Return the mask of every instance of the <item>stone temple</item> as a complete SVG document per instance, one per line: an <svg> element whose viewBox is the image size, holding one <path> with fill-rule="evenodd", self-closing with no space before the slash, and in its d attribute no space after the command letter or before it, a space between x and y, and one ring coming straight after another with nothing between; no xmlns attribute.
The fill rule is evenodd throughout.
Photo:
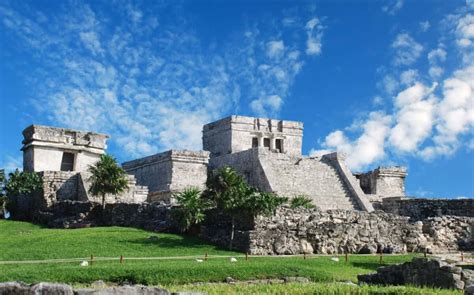
<svg viewBox="0 0 474 295"><path fill-rule="evenodd" d="M325 155L312 157L302 155L303 126L301 122L239 116L235 115L204 125L202 133L203 151L178 150L171 150L126 162L122 165L129 175L129 189L118 197L109 196L108 202L125 202L129 203L158 202L173 203L173 194L191 186L203 189L208 176L215 169L225 166L231 166L247 179L249 184L263 190L291 198L296 196L303 195L310 197L316 206L324 210L333 209L344 209L364 211L373 211L374 204L386 198L405 198L404 183L407 169L400 167L381 167L366 173L353 174L345 164L343 155L334 152ZM33 125L23 130L23 139L24 170L41 172L44 182L45 200L68 200L85 201L94 199L88 193L88 176L87 167L96 161L105 152L108 135L45 126Z"/></svg>

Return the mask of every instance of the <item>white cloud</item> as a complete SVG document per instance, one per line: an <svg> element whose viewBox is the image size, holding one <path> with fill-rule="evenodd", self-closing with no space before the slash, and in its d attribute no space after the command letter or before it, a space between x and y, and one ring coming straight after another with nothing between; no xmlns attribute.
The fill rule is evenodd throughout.
<svg viewBox="0 0 474 295"><path fill-rule="evenodd" d="M307 22L305 27L307 32L306 53L308 55L317 55L321 54L322 46L323 27L322 26L318 18L313 18Z"/></svg>
<svg viewBox="0 0 474 295"><path fill-rule="evenodd" d="M373 112L369 114L367 121L357 126L361 131L363 133L355 140L349 140L342 131L338 130L331 133L326 137L322 146L325 148L325 151L332 149L347 155L346 162L349 167L354 170L358 170L363 168L367 165L384 158L385 154L384 147L385 140L388 135L390 128L391 117L380 112ZM316 155L323 152L314 149L312 153Z"/></svg>
<svg viewBox="0 0 474 295"><path fill-rule="evenodd" d="M267 55L271 58L278 58L282 56L285 48L284 44L285 43L281 40L277 41L271 41L267 43Z"/></svg>
<svg viewBox="0 0 474 295"><path fill-rule="evenodd" d="M423 33L424 32L428 31L431 26L430 22L428 21L422 21L419 23L420 29Z"/></svg>
<svg viewBox="0 0 474 295"><path fill-rule="evenodd" d="M283 100L277 95L272 95L261 98L252 101L250 105L251 109L259 116L264 116L275 114L279 112L283 103Z"/></svg>
<svg viewBox="0 0 474 295"><path fill-rule="evenodd" d="M385 5L382 7L382 11L392 15L396 14L403 6L404 2L404 0L387 0Z"/></svg>
<svg viewBox="0 0 474 295"><path fill-rule="evenodd" d="M407 86L411 85L416 82L419 78L419 74L417 70L414 69L410 69L405 71L400 75L400 81L403 85Z"/></svg>
<svg viewBox="0 0 474 295"><path fill-rule="evenodd" d="M459 20L457 25L456 30L458 37L458 38L457 42L459 46L464 47L468 47L472 45L473 44L474 34L474 15L469 13L460 19Z"/></svg>
<svg viewBox="0 0 474 295"><path fill-rule="evenodd" d="M430 63L443 62L446 60L447 53L446 52L443 48L439 47L439 48L432 50L428 53L428 59Z"/></svg>
<svg viewBox="0 0 474 295"><path fill-rule="evenodd" d="M434 79L438 79L442 76L444 72L443 68L439 66L439 63L443 63L446 59L447 53L443 47L445 47L441 44L438 48L431 50L428 54L428 59L430 66L428 74Z"/></svg>
<svg viewBox="0 0 474 295"><path fill-rule="evenodd" d="M429 88L417 82L416 84L401 92L396 96L395 103L398 109L395 114L396 125L391 129L389 141L395 149L402 152L408 152L416 150L419 144L425 140L430 134L433 124L433 115L435 103L435 98L428 98L434 88Z"/></svg>
<svg viewBox="0 0 474 295"><path fill-rule="evenodd" d="M391 95L395 93L399 86L399 82L398 81L393 75L389 74L388 74L386 75L385 75L380 83L384 91Z"/></svg>
<svg viewBox="0 0 474 295"><path fill-rule="evenodd" d="M91 51L94 55L102 52L103 51L98 37L96 33L94 32L82 32L79 34L80 38L83 42L84 46Z"/></svg>
<svg viewBox="0 0 474 295"><path fill-rule="evenodd" d="M395 49L395 55L393 61L394 64L398 66L410 65L414 63L418 59L421 54L423 50L423 46L415 41L408 33L401 33L396 36L394 41L391 46Z"/></svg>
<svg viewBox="0 0 474 295"><path fill-rule="evenodd" d="M474 66L469 66L455 72L453 76L444 81L443 86L442 98L438 105L436 110L438 118L436 125L436 134L433 139L433 144L423 149L421 152L422 157L429 160L441 155L449 155L454 153L460 146L460 136L472 132L474 125Z"/></svg>

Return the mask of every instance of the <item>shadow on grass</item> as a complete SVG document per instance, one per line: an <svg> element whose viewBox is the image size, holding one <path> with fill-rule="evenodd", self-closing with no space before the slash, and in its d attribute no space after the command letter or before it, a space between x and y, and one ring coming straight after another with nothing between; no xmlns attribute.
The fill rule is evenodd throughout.
<svg viewBox="0 0 474 295"><path fill-rule="evenodd" d="M197 237L184 235L178 236L181 238L172 237L157 235L151 235L157 237L156 239L152 238L143 238L131 240L127 240L128 243L134 244L138 244L146 246L151 246L156 247L173 249L180 248L207 249L223 251L230 251L223 247L218 246L209 244ZM239 251L234 250L235 253Z"/></svg>
<svg viewBox="0 0 474 295"><path fill-rule="evenodd" d="M352 262L354 263L350 263L353 267L362 268L362 269L371 270L375 271L378 267L390 265L385 263L383 264L381 264L377 262Z"/></svg>

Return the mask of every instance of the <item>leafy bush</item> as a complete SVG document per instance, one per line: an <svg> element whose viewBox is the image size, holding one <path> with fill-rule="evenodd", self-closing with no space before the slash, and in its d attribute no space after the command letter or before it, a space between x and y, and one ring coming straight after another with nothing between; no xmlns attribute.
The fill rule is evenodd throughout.
<svg viewBox="0 0 474 295"><path fill-rule="evenodd" d="M25 194L29 194L38 191L42 188L42 180L38 173L32 172L26 172L24 171L20 172L17 168L14 172L9 174L9 178L6 184L5 189L7 196L11 197Z"/></svg>
<svg viewBox="0 0 474 295"><path fill-rule="evenodd" d="M210 208L211 204L209 200L202 197L202 193L201 190L195 187L190 187L181 192L174 195L179 206L179 208L174 209L173 216L178 220L180 224L181 230L185 231L189 230L192 226L200 223L204 220L205 216L204 210Z"/></svg>
<svg viewBox="0 0 474 295"><path fill-rule="evenodd" d="M303 195L298 195L300 196L295 196L290 202L290 206L292 209L299 208L307 208L305 209L315 208L315 206L312 202L312 199L307 196Z"/></svg>
<svg viewBox="0 0 474 295"><path fill-rule="evenodd" d="M282 205L288 202L288 198L278 196L273 193L256 191L255 193L250 196L246 203L246 210L254 216L261 214L261 215L270 216L274 214L276 209Z"/></svg>

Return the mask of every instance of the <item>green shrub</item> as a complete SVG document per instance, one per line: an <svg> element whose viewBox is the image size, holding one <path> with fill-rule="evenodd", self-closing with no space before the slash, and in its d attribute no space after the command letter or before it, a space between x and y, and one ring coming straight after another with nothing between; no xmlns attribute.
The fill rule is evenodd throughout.
<svg viewBox="0 0 474 295"><path fill-rule="evenodd" d="M6 184L5 189L7 196L11 197L20 195L29 194L38 191L42 188L42 180L38 173L32 172L27 172L23 171L21 172L16 168L15 172L9 174L9 178Z"/></svg>
<svg viewBox="0 0 474 295"><path fill-rule="evenodd" d="M173 217L178 220L182 231L186 231L190 229L193 225L197 225L203 221L205 217L204 211L210 208L211 204L209 200L202 197L202 191L195 187L190 187L181 192L174 195L179 206L179 208L174 209L173 213Z"/></svg>
<svg viewBox="0 0 474 295"><path fill-rule="evenodd" d="M315 208L315 206L312 202L312 199L307 196L303 195L298 195L300 196L295 196L290 202L290 206L292 209L299 208L307 208L305 209Z"/></svg>

